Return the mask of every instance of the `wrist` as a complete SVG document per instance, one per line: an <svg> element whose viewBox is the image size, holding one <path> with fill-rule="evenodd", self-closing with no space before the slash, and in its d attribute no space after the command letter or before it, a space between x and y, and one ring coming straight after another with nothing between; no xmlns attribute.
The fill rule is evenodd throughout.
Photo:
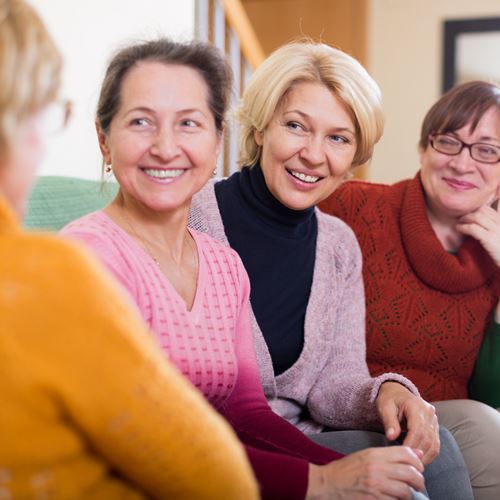
<svg viewBox="0 0 500 500"><path fill-rule="evenodd" d="M312 500L316 498L320 498L324 491L326 483L322 467L314 464L309 463L308 481L308 485L306 493L306 500Z"/></svg>

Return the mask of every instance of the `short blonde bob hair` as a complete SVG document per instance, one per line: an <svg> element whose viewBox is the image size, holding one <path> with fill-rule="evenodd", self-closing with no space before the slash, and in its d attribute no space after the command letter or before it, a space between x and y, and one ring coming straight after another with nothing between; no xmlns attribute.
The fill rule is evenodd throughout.
<svg viewBox="0 0 500 500"><path fill-rule="evenodd" d="M255 71L244 93L240 104L236 111L236 117L240 125L240 166L253 165L261 158L261 148L256 142L254 137L255 131L264 131L268 125L286 93L297 83L306 82L317 82L326 86L345 104L352 117L356 130L356 141L357 147L352 166L361 165L369 161L373 153L373 148L382 135L384 123L381 102L381 95L379 87L357 60L339 50L324 44L307 41L287 44L274 51Z"/></svg>
<svg viewBox="0 0 500 500"><path fill-rule="evenodd" d="M0 158L6 154L12 138L22 121L55 99L59 90L61 77L62 59L60 54L47 30L37 14L24 0L0 0Z"/></svg>

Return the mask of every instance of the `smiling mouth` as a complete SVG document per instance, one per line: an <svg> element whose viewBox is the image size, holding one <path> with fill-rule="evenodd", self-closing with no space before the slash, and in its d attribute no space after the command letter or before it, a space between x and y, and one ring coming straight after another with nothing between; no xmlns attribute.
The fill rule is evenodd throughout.
<svg viewBox="0 0 500 500"><path fill-rule="evenodd" d="M309 175L299 172L294 171L289 169L285 169L289 174L303 182L311 184L313 184L321 180L321 177Z"/></svg>
<svg viewBox="0 0 500 500"><path fill-rule="evenodd" d="M171 179L176 178L183 174L186 171L183 169L163 169L143 168L143 172L152 177L160 179Z"/></svg>

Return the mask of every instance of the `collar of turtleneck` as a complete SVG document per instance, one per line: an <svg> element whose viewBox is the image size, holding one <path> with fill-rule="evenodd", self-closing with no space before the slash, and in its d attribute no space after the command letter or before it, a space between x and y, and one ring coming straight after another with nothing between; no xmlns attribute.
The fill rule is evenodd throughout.
<svg viewBox="0 0 500 500"><path fill-rule="evenodd" d="M236 182L242 199L248 207L257 216L264 222L273 226L273 229L279 229L295 233L297 228L305 223L309 223L314 215L314 206L304 210L293 210L285 206L277 199L273 195L266 184L263 172L259 164L251 168L247 167L243 168L239 173L229 177L228 182Z"/></svg>
<svg viewBox="0 0 500 500"><path fill-rule="evenodd" d="M458 251L453 254L446 252L439 241L430 223L426 210L425 196L419 172L413 180L409 182L403 199L400 222L400 229L403 242L410 264L420 279L433 288L449 293L465 293L482 286L494 276L500 274L495 264L479 242L472 238L466 238Z"/></svg>

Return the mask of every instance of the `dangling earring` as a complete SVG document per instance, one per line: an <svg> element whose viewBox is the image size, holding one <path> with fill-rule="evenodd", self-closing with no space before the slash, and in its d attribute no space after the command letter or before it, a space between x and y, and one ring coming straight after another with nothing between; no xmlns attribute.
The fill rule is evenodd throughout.
<svg viewBox="0 0 500 500"><path fill-rule="evenodd" d="M111 174L112 169L111 165L109 165L105 167L105 172L109 174L110 172Z"/></svg>

